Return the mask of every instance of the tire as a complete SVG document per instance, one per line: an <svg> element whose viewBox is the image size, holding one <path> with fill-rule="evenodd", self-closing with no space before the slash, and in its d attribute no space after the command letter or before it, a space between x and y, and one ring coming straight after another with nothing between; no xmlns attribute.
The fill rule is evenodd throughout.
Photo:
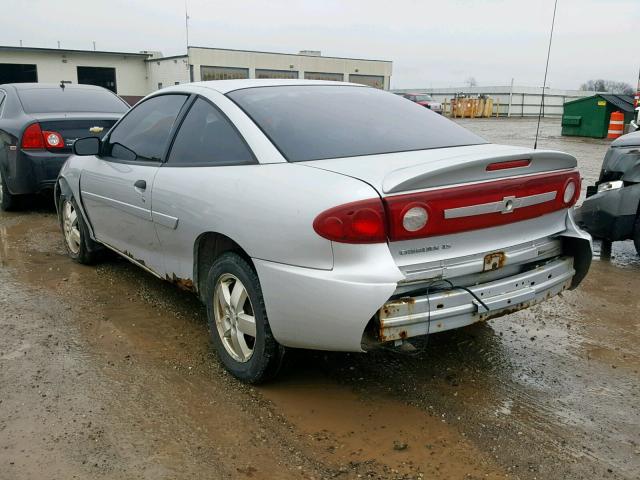
<svg viewBox="0 0 640 480"><path fill-rule="evenodd" d="M277 343L273 336L269 325L259 280L255 271L241 256L228 251L215 260L207 276L206 293L206 303L211 339L220 360L227 370L236 378L246 383L255 384L264 382L274 377L280 369L285 349Z"/></svg>
<svg viewBox="0 0 640 480"><path fill-rule="evenodd" d="M91 239L84 219L78 208L74 198L73 197L67 198L61 194L59 201L58 208L60 224L64 240L64 244L68 254L72 259L78 263L88 265L96 262L99 248L98 244Z"/></svg>
<svg viewBox="0 0 640 480"><path fill-rule="evenodd" d="M635 226L634 224L633 239L634 243L637 254L640 255L640 214L639 214L636 219Z"/></svg>
<svg viewBox="0 0 640 480"><path fill-rule="evenodd" d="M9 192L6 182L0 170L0 209L3 211L9 211L14 210L18 208L18 198L14 195Z"/></svg>

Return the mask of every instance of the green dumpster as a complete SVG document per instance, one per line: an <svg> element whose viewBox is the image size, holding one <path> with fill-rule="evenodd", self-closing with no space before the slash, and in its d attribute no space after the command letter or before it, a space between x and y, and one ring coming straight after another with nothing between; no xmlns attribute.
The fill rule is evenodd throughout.
<svg viewBox="0 0 640 480"><path fill-rule="evenodd" d="M625 117L625 123L629 123L633 118L634 110L632 97L628 95L604 94L595 94L597 95L581 98L564 103L564 111L562 119L562 136L576 136L598 138L603 138L607 136L611 112L620 111L624 113Z"/></svg>

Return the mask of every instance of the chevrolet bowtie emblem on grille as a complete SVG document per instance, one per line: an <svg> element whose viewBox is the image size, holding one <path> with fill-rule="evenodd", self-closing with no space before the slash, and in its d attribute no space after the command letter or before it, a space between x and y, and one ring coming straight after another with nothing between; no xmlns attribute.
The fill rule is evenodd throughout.
<svg viewBox="0 0 640 480"><path fill-rule="evenodd" d="M95 133L93 134L101 133L104 129L103 127L95 126L94 126L89 129L90 134L91 133Z"/></svg>

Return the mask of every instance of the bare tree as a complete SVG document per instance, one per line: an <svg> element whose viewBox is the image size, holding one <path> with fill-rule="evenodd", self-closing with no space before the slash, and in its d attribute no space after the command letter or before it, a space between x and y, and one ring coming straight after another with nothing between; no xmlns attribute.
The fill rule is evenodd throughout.
<svg viewBox="0 0 640 480"><path fill-rule="evenodd" d="M477 82L475 78L476 77L470 76L465 81L465 82L469 87L473 87L477 86Z"/></svg>
<svg viewBox="0 0 640 480"><path fill-rule="evenodd" d="M632 95L634 92L633 88L629 83L610 80L598 79L590 80L580 86L580 90L602 92L606 92L616 94Z"/></svg>

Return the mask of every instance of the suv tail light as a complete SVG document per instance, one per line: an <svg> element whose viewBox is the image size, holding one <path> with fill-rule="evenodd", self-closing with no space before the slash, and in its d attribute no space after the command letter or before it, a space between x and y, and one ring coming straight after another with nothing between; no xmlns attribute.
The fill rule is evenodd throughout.
<svg viewBox="0 0 640 480"><path fill-rule="evenodd" d="M321 236L330 240L343 243L361 244L366 243L381 243L386 242L387 238L385 211L381 200L378 198L354 202L338 206L325 211L316 217L313 223L314 230Z"/></svg>
<svg viewBox="0 0 640 480"><path fill-rule="evenodd" d="M39 123L33 123L26 128L22 137L21 148L26 149L60 149L65 147L64 139L60 133L53 131L42 131Z"/></svg>

